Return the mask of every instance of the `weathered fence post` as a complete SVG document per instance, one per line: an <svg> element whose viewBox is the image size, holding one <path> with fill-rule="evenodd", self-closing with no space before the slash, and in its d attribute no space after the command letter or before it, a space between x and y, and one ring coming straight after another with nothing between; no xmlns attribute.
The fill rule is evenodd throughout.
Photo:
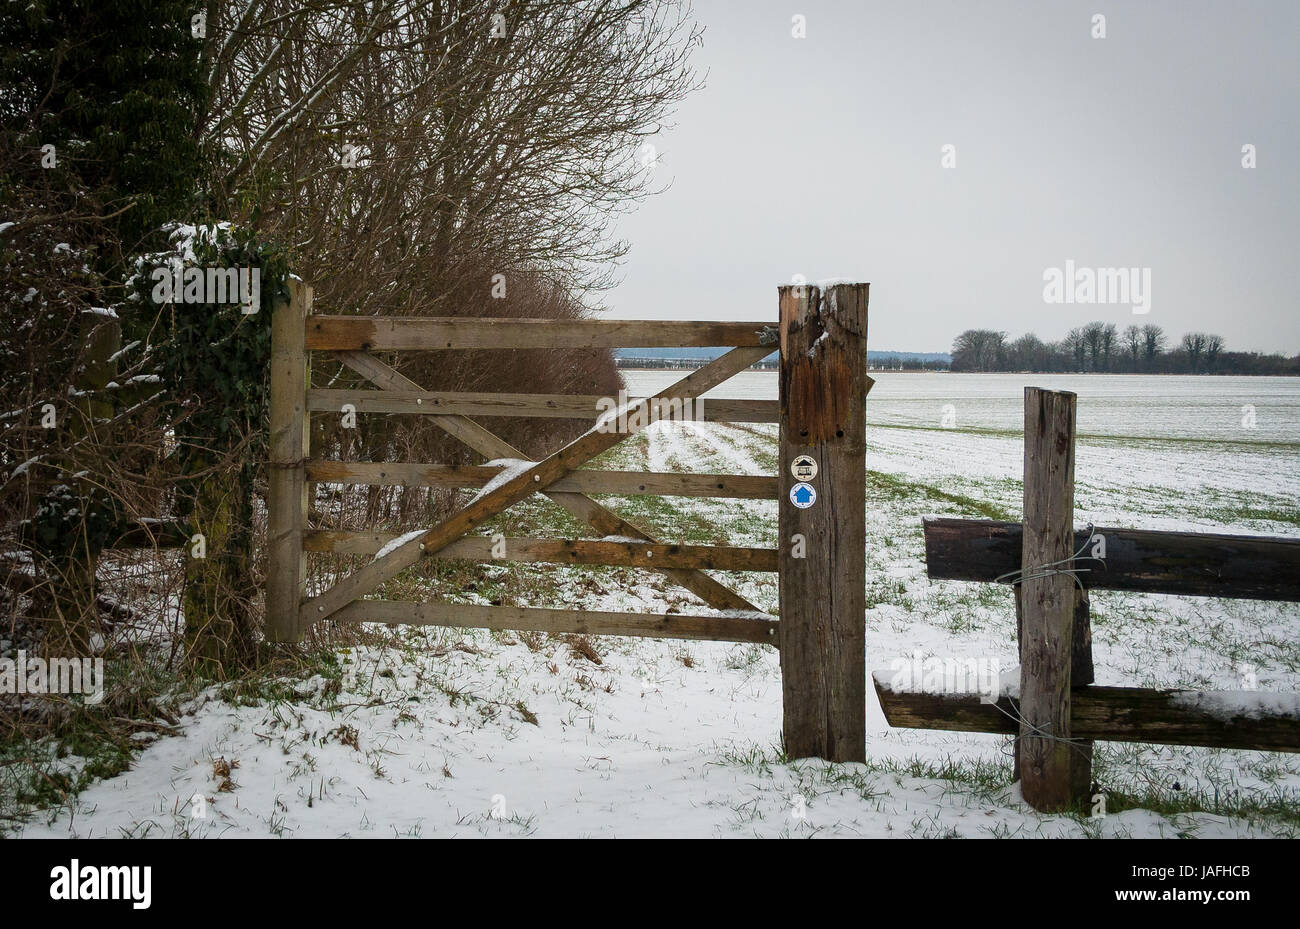
<svg viewBox="0 0 1300 929"><path fill-rule="evenodd" d="M1095 680L1090 631L1090 604L1088 590L1075 587L1074 594L1071 675L1071 691L1093 684ZM1071 752L1071 795L1080 802L1090 794L1093 746L1092 740L1078 740L1073 743L1077 750ZM1017 624L1017 646L1023 649L1023 602L1021 586L1014 587ZM1013 755L1013 780L1020 780L1020 741L1017 735ZM1020 659L1023 666L1023 651Z"/></svg>
<svg viewBox="0 0 1300 929"><path fill-rule="evenodd" d="M290 300L277 304L273 314L269 426L270 437L268 479L268 551L265 636L269 641L290 642L299 640L298 616L300 603L305 594L305 560L303 538L308 509L306 469L309 442L307 404L308 371L305 341L306 318L311 312L312 287L293 278L289 282Z"/></svg>
<svg viewBox="0 0 1300 929"><path fill-rule="evenodd" d="M1086 611L1086 599L1077 607L1077 585L1068 573L1052 573L1073 567L1067 561L1074 553L1073 509L1076 394L1029 387L1025 389L1023 529L1021 568L1024 575L1018 596L1021 666L1020 731L1016 746L1018 772L1025 801L1040 811L1063 811L1080 797L1079 780L1085 792L1090 774L1090 744L1086 766L1080 753L1085 747L1070 742L1072 669L1075 662L1075 619L1077 611Z"/></svg>
<svg viewBox="0 0 1300 929"><path fill-rule="evenodd" d="M786 753L793 758L816 756L832 761L864 761L866 729L865 606L865 418L868 283L827 286L795 285L780 287L779 592L780 611L779 632L783 695L783 734Z"/></svg>

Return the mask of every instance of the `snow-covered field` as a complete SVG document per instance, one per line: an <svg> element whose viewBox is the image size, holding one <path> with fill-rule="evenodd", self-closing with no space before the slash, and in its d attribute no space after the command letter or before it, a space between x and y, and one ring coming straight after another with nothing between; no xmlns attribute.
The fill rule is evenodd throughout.
<svg viewBox="0 0 1300 929"><path fill-rule="evenodd" d="M677 836L1288 836L1300 830L1300 756L1097 743L1094 769L1107 816L1040 816L1021 803L1009 781L1009 740L998 736L889 729L869 693L868 765L789 764L780 758L780 680L776 653L770 647L607 638L585 643L486 631L378 629L369 643L339 654L340 665L236 701L212 689L188 706L178 734L143 748L132 771L90 786L72 805L35 817L21 832L28 836ZM1015 666L1014 614L1010 589L926 579L920 521L923 515L1016 518L1020 504L1019 398L1026 383L1080 392L1076 512L1080 524L1292 535L1300 531L1300 382L1294 379L974 376L882 373L869 402L868 503L868 669L889 669L897 658L962 657ZM1300 692L1300 606L1097 591L1091 595L1097 683L1235 690L1251 675L1261 691ZM483 565L455 581L415 581L461 602L662 612L703 610L694 598L659 575L625 569ZM775 426L656 425L600 460L604 467L774 474ZM667 539L774 546L774 502L609 497L602 502ZM753 574L722 577L767 610L776 608L775 576ZM539 535L564 531L556 509L536 498L513 517ZM775 396L775 375L750 372L719 389L719 396ZM641 394L676 378L674 372L629 373L629 388Z"/></svg>

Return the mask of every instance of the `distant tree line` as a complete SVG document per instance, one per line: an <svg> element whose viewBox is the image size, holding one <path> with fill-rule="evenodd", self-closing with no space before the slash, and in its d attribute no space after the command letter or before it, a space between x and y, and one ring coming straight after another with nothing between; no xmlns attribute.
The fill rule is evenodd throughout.
<svg viewBox="0 0 1300 929"><path fill-rule="evenodd" d="M930 371L947 370L950 366L948 362L940 359L900 358L895 356L887 356L880 358L869 359L868 366L869 370L893 370Z"/></svg>
<svg viewBox="0 0 1300 929"><path fill-rule="evenodd" d="M951 370L970 372L1020 371L1049 372L1275 375L1300 375L1300 355L1291 358L1284 355L1227 351L1222 336L1200 332L1187 333L1173 344L1160 325L1129 325L1121 331L1115 323L1092 322L1069 331L1060 342L1046 342L1031 332L1010 341L1006 332L976 328L964 331L953 342Z"/></svg>

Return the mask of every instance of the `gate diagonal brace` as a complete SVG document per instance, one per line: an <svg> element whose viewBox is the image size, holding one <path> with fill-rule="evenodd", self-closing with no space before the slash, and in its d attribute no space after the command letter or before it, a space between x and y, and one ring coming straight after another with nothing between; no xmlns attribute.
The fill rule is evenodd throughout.
<svg viewBox="0 0 1300 929"><path fill-rule="evenodd" d="M573 492L543 491L544 495L604 536L624 536L658 544L656 538L584 494ZM524 459L523 453L481 425L465 416L437 414L430 417L433 423L487 459L511 458ZM660 569L662 574L692 593L710 607L721 610L759 611L758 607L702 570L692 569ZM334 354L346 365L382 389L421 390L420 386L372 355L358 351L339 351Z"/></svg>

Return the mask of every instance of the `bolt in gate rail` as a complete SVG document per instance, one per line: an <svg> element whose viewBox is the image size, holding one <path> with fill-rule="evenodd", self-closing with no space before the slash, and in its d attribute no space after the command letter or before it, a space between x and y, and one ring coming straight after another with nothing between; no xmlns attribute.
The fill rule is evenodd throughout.
<svg viewBox="0 0 1300 929"><path fill-rule="evenodd" d="M311 286L294 279L288 300L276 306L272 330L266 634L270 641L295 642L318 621L373 622L765 643L780 648L783 692L783 737L790 756L855 762L865 760L865 434L867 283L796 284L779 288L779 326L764 322L412 318L313 315ZM726 346L726 352L649 398L637 398L624 409L623 430L595 426L556 452L533 462L477 420L503 416L595 418L596 396L428 392L376 355L395 351ZM660 571L719 613L692 615L607 612L369 599L376 589L425 557L492 561L491 539L472 533L495 515L536 493L542 493L598 533L595 539L506 539L507 561L627 566ZM646 410L695 400L779 348L779 401L709 399L706 418L717 422L779 422L779 473L771 476L599 471L582 466L646 426ZM778 499L778 549L682 545L660 541L588 496L603 493ZM322 461L310 458L309 421L312 412L337 412L346 401L360 413L423 415L492 464L464 467L419 463ZM314 482L484 488L473 501L436 526L404 534L312 530L308 525L308 489ZM777 572L780 622L710 576L705 570ZM306 555L308 551L375 556L373 561L314 595L306 589ZM327 390L311 388L309 352L327 352L374 384L375 390Z"/></svg>

